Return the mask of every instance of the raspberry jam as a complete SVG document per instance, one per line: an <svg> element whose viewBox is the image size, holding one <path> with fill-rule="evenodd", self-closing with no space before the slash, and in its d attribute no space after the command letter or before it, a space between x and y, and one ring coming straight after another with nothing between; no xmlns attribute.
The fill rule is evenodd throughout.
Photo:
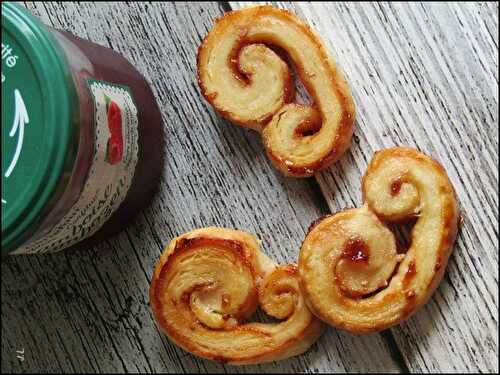
<svg viewBox="0 0 500 375"><path fill-rule="evenodd" d="M52 252L71 247L89 246L123 229L138 211L145 206L153 194L162 169L163 128L161 115L152 92L143 76L123 57L112 50L79 38L69 33L45 26L19 5L3 2L2 7L2 255L12 254Z"/></svg>

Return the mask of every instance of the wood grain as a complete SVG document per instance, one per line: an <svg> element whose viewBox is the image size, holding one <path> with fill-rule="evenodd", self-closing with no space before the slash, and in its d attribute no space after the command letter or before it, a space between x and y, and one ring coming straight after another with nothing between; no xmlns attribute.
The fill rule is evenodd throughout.
<svg viewBox="0 0 500 375"><path fill-rule="evenodd" d="M498 372L498 5L489 3L451 4L387 4L277 3L296 12L320 34L349 80L357 106L357 122L353 146L344 158L329 170L310 180L285 179L269 164L257 135L220 119L200 96L195 77L195 50L215 19L231 7L226 3L29 3L25 5L45 22L121 52L147 77L162 108L166 141L166 162L159 193L124 233L86 251L40 256L11 257L2 261L2 372L254 372L437 371ZM264 251L280 262L295 262L301 241L310 222L324 213L360 204L360 179L374 150L394 145L415 146L441 160L455 185L465 220L443 283L425 309L401 326L378 335L354 336L330 328L307 354L290 360L258 366L232 367L197 359L173 345L155 326L149 309L147 292L155 261L170 238L196 227L219 224L255 232L263 241ZM16 349L25 351L23 363L16 356ZM230 3L234 9L243 4Z"/></svg>
<svg viewBox="0 0 500 375"><path fill-rule="evenodd" d="M445 166L456 188L464 221L445 277L435 296L424 309L406 323L391 330L410 370L418 372L439 371L498 371L498 37L498 3L366 4L316 3L275 4L293 11L303 18L322 36L350 83L357 106L357 121L353 146L340 162L316 178L332 212L361 203L360 180L374 151L396 145L411 145L433 156ZM234 8L249 4L237 3Z"/></svg>
<svg viewBox="0 0 500 375"><path fill-rule="evenodd" d="M195 67L196 48L212 23L223 11L217 3L191 4L125 3L27 3L28 7L45 22L121 52L142 72L151 83L163 113L166 142L166 162L159 192L152 202L125 232L96 247L83 251L42 256L22 256L5 259L2 266L2 371L79 372L307 372L385 370L396 372L401 369L392 357L387 341L377 335L360 338L330 329L307 354L290 360L258 366L231 367L197 359L177 347L158 331L149 309L147 293L154 265L163 247L174 236L197 227L219 225L249 230L262 239L265 252L281 263L296 261L300 244L311 221L328 211L319 190L313 181L286 179L269 164L257 135L221 120L202 99L196 82ZM25 360L21 363L14 352L24 348Z"/></svg>

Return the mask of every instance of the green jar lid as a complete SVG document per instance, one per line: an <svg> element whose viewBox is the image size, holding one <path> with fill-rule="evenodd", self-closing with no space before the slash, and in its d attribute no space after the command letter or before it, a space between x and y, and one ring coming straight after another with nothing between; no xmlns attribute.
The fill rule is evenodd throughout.
<svg viewBox="0 0 500 375"><path fill-rule="evenodd" d="M2 2L2 175L2 222L2 256L24 243L37 228L41 220L54 205L68 183L77 152L79 131L78 123L79 113L78 97L66 57L59 43L48 29L37 19L29 14L23 7L12 3Z"/></svg>

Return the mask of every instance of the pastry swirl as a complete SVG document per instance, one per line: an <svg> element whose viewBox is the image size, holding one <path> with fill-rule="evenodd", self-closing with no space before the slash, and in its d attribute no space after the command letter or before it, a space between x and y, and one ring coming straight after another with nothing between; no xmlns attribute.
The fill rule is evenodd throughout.
<svg viewBox="0 0 500 375"><path fill-rule="evenodd" d="M431 158L413 149L405 148L391 148L376 153L363 178L363 207L347 210L324 218L313 224L302 245L299 260L299 270L302 291L313 313L329 324L357 333L379 331L401 322L426 302L438 285L443 275L456 236L458 209L453 187L443 167ZM417 218L411 234L411 245L405 254L398 254L394 235L383 222L398 222L412 218Z"/></svg>
<svg viewBox="0 0 500 375"><path fill-rule="evenodd" d="M211 227L192 231L174 239L165 250L156 266L150 289L150 303L157 323L172 341L187 351L204 358L235 364L252 364L282 359L303 353L313 344L323 330L323 323L309 311L300 292L297 267L293 265L277 265L261 252L256 238L245 232L222 228ZM283 321L276 323L244 323L254 312L259 304L268 315Z"/></svg>
<svg viewBox="0 0 500 375"><path fill-rule="evenodd" d="M346 82L320 40L303 22L289 12L268 6L259 6L231 12L219 19L201 44L198 53L198 79L204 98L224 117L236 123L261 132L267 154L275 166L287 175L297 177L308 177L332 164L346 151L350 144L355 116L353 100ZM295 91L291 70L274 46L285 52L296 67L298 75L314 101L314 106L309 106L292 103Z"/></svg>

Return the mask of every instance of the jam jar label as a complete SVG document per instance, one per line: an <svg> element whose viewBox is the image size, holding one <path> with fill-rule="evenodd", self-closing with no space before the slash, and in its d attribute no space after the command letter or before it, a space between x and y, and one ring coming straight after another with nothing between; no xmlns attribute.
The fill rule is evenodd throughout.
<svg viewBox="0 0 500 375"><path fill-rule="evenodd" d="M52 228L47 234L18 248L13 254L56 252L72 245L94 234L110 217L124 199L131 184L138 158L138 117L137 108L128 87L112 84L106 82L88 79L87 84L94 100L95 118L95 129L94 156L85 185L79 199L59 223Z"/></svg>

